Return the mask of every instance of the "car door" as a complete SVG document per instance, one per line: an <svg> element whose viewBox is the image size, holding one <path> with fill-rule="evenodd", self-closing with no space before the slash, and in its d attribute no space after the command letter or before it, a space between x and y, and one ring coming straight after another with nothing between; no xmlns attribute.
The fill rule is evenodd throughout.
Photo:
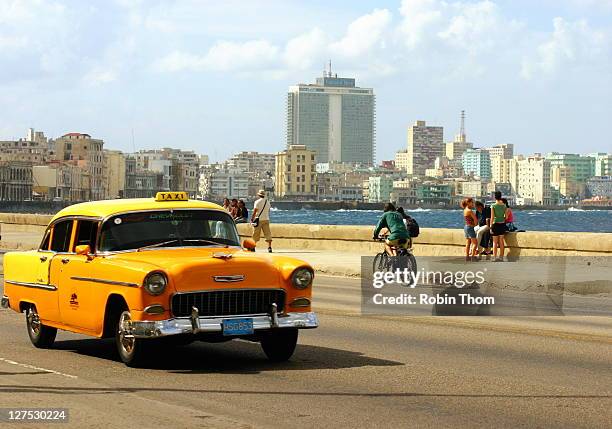
<svg viewBox="0 0 612 429"><path fill-rule="evenodd" d="M60 319L58 296L56 285L50 281L50 274L51 262L56 252L50 250L51 228L49 228L45 233L43 240L37 252L37 261L35 271L37 284L49 286L49 291L54 293L49 298L44 306L46 315L44 316L49 320L58 322Z"/></svg>
<svg viewBox="0 0 612 429"><path fill-rule="evenodd" d="M52 230L50 248L54 253L50 266L50 281L55 282L58 289L58 304L61 320L63 324L75 327L80 327L79 319L81 313L79 310L79 299L75 284L70 279L70 274L71 268L70 263L75 255L71 251L71 244L73 239L75 223L75 219L65 219L55 223Z"/></svg>
<svg viewBox="0 0 612 429"><path fill-rule="evenodd" d="M94 266L101 261L90 255L76 255L76 246L88 245L94 251L98 224L98 220L82 219L76 219L74 225L74 231L68 254L62 255L61 264L60 285L67 291L64 299L68 305L65 312L72 326L94 333L99 331L103 318L105 301L103 297L103 292L104 285L96 282L92 274L97 271Z"/></svg>

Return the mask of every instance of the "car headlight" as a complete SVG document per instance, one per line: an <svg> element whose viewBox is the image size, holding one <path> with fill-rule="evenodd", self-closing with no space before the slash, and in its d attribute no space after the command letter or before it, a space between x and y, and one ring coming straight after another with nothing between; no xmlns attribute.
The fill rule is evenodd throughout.
<svg viewBox="0 0 612 429"><path fill-rule="evenodd" d="M304 289L310 286L312 282L313 278L313 274L311 270L307 268L299 268L293 272L292 277L292 282L293 286L297 289Z"/></svg>
<svg viewBox="0 0 612 429"><path fill-rule="evenodd" d="M163 273L159 272L155 272L148 274L144 281L144 288L149 294L154 295L159 295L163 293L167 285L167 278Z"/></svg>

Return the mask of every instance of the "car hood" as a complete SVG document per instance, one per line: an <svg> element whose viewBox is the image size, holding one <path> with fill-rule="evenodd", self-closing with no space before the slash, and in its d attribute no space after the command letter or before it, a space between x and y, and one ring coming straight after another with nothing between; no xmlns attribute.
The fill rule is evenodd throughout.
<svg viewBox="0 0 612 429"><path fill-rule="evenodd" d="M285 258L276 258L271 255L254 253L235 248L174 248L170 249L157 249L117 254L107 257L118 263L125 263L129 265L138 264L149 267L153 270L160 270L168 274L172 286L178 291L201 290L215 288L241 288L245 287L266 288L270 287L275 288L282 287L287 277L285 273L290 268L300 265L306 265L301 261L289 261Z"/></svg>

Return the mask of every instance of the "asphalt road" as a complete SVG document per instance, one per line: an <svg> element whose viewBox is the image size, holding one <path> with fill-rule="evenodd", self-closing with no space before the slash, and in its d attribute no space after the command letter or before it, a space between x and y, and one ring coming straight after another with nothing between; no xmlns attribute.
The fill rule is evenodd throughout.
<svg viewBox="0 0 612 429"><path fill-rule="evenodd" d="M456 318L359 316L358 312L358 280L318 276L315 288L321 328L301 333L300 344L290 363L269 364L258 344L238 341L221 344L195 343L186 347L161 349L156 363L145 369L127 368L116 359L112 342L61 332L53 350L36 350L29 342L22 315L0 309L0 407L61 407L69 410L70 427L278 427L533 427L610 428L612 419L612 318ZM13 427L47 427L17 424Z"/></svg>

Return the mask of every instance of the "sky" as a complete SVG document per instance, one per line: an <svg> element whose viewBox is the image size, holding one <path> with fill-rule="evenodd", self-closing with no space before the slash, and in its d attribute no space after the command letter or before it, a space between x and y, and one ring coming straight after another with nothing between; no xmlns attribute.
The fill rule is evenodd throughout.
<svg viewBox="0 0 612 429"><path fill-rule="evenodd" d="M258 0L105 0L0 0L0 141L20 138L30 126L54 138L68 132L83 132L105 140L105 147L127 151L172 147L206 153L216 162L242 150L274 152L284 149L286 96L289 85L313 82L331 58L333 71L343 77L356 77L358 86L375 88L377 160L392 159L396 150L406 148L407 129L416 119L443 126L445 142L458 133L460 112L465 109L467 138L479 147L512 142L517 153L560 151L576 153L612 152L612 0L475 0L332 1Z"/></svg>

